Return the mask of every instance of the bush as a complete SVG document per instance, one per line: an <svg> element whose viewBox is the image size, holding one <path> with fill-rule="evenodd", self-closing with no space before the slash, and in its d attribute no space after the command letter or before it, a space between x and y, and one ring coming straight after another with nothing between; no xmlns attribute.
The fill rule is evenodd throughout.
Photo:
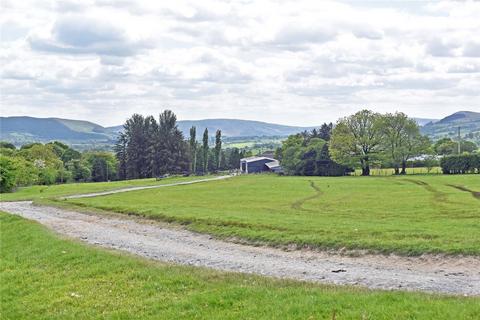
<svg viewBox="0 0 480 320"><path fill-rule="evenodd" d="M463 154L459 155L455 155L447 156L441 159L440 165L444 174L455 174L476 173L480 173L480 154Z"/></svg>

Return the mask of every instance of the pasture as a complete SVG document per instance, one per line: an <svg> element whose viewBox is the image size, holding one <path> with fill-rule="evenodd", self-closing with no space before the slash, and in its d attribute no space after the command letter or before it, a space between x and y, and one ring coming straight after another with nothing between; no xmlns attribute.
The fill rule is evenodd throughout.
<svg viewBox="0 0 480 320"><path fill-rule="evenodd" d="M412 255L428 253L479 255L480 251L480 199L477 194L480 189L480 177L476 175L450 176L442 175L426 175L399 177L284 177L268 175L234 177L228 180L159 189L145 190L106 196L62 201L63 204L106 210L183 224L189 229L239 241L280 246L307 247L321 249L341 249Z"/></svg>
<svg viewBox="0 0 480 320"><path fill-rule="evenodd" d="M15 216L0 213L1 248L2 256L0 260L0 312L2 319L90 319L95 318L126 319L268 319L277 318L300 319L332 319L334 313L338 319L478 319L480 311L478 298L453 297L418 293L374 291L351 287L338 287L272 279L248 275L218 272L200 268L180 266L155 262L62 239L38 224Z"/></svg>

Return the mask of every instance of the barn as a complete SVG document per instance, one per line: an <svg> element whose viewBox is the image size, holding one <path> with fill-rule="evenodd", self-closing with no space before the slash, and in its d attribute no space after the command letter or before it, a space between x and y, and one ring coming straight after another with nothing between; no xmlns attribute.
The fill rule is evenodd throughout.
<svg viewBox="0 0 480 320"><path fill-rule="evenodd" d="M253 157L244 158L240 160L240 169L242 173L252 173L271 172L282 173L281 167L278 160L269 157L257 156Z"/></svg>

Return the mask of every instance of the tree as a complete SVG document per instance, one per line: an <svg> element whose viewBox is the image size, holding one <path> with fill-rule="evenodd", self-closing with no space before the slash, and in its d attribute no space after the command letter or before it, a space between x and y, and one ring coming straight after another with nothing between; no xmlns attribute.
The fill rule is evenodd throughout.
<svg viewBox="0 0 480 320"><path fill-rule="evenodd" d="M16 171L14 166L14 162L12 158L0 155L0 192L4 193L5 192L11 192L15 186L16 176Z"/></svg>
<svg viewBox="0 0 480 320"><path fill-rule="evenodd" d="M118 163L116 158L113 153L107 152L88 152L83 155L82 163L89 169L92 181L98 182L103 181L108 181L117 178L117 171Z"/></svg>
<svg viewBox="0 0 480 320"><path fill-rule="evenodd" d="M92 180L96 182L104 181L108 181L108 165L105 159L100 157L95 157L92 164L91 175Z"/></svg>
<svg viewBox="0 0 480 320"><path fill-rule="evenodd" d="M188 170L188 146L184 140L183 133L178 129L176 116L171 110L166 110L160 114L158 129L156 156L156 161L158 168L158 174L172 173L176 173Z"/></svg>
<svg viewBox="0 0 480 320"><path fill-rule="evenodd" d="M127 138L126 136L122 131L119 135L118 139L113 149L114 149L115 155L118 161L118 166L117 170L118 174L118 179L123 180L127 179Z"/></svg>
<svg viewBox="0 0 480 320"><path fill-rule="evenodd" d="M333 123L328 123L330 124L324 123L320 128L319 132L318 133L318 138L325 140L323 141L328 141L330 140L333 128Z"/></svg>
<svg viewBox="0 0 480 320"><path fill-rule="evenodd" d="M90 180L91 175L91 171L81 160L75 159L70 162L67 165L68 170L72 173L72 177L74 181L79 182L85 182Z"/></svg>
<svg viewBox="0 0 480 320"><path fill-rule="evenodd" d="M368 110L362 110L353 115L339 120L333 130L330 143L330 150L332 158L337 162L348 166L359 163L362 169L362 175L367 176L370 174L370 164L378 155L381 150L382 144L381 119L380 115Z"/></svg>
<svg viewBox="0 0 480 320"><path fill-rule="evenodd" d="M196 173L197 152L196 130L196 126L192 126L190 129L190 135L189 144L190 148L191 160L190 172L195 173Z"/></svg>
<svg viewBox="0 0 480 320"><path fill-rule="evenodd" d="M471 153L477 150L478 146L473 142L465 140L462 140L460 144L460 148L462 153L467 152L467 153Z"/></svg>
<svg viewBox="0 0 480 320"><path fill-rule="evenodd" d="M208 128L205 128L205 130L203 134L203 145L202 149L203 157L203 171L205 174L208 170L208 161L209 145L209 141Z"/></svg>
<svg viewBox="0 0 480 320"><path fill-rule="evenodd" d="M303 156L302 147L304 143L304 136L300 134L294 134L296 135L291 135L282 143L281 154L281 163L284 170L286 174L293 175L299 174L302 170L302 158Z"/></svg>
<svg viewBox="0 0 480 320"><path fill-rule="evenodd" d="M407 115L398 112L394 114L387 113L387 114L381 116L381 129L384 140L384 150L393 165L396 174L406 174L406 162L412 157L420 155L427 152L430 144L429 140L424 137L420 134L420 130L415 120L409 119ZM402 167L402 171L400 173L400 166Z"/></svg>
<svg viewBox="0 0 480 320"><path fill-rule="evenodd" d="M126 175L127 179L147 178L147 152L149 151L147 147L147 138L145 132L145 118L141 115L135 114L130 118L128 119L124 125L124 133L127 141L126 146Z"/></svg>
<svg viewBox="0 0 480 320"><path fill-rule="evenodd" d="M159 132L159 125L153 116L147 116L145 119L143 132L146 149L144 173L142 174L146 177L153 177L158 175L159 164L157 157L157 148L159 144L160 137Z"/></svg>
<svg viewBox="0 0 480 320"><path fill-rule="evenodd" d="M14 145L11 143L4 141L0 141L0 148L4 148L13 150L17 150L16 149L15 145Z"/></svg>
<svg viewBox="0 0 480 320"><path fill-rule="evenodd" d="M315 176L342 176L351 171L348 167L341 165L333 161L330 156L329 150L328 143L325 143L322 148L317 158Z"/></svg>
<svg viewBox="0 0 480 320"><path fill-rule="evenodd" d="M454 142L452 139L448 138L444 138L439 140L438 140L433 147L435 152L439 155L451 155L457 153L457 142Z"/></svg>
<svg viewBox="0 0 480 320"><path fill-rule="evenodd" d="M237 148L230 148L225 150L225 157L226 159L224 163L226 164L226 169L238 169L240 164L240 160L245 157L245 151Z"/></svg>
<svg viewBox="0 0 480 320"><path fill-rule="evenodd" d="M27 146L23 146L17 154L33 164L37 173L38 173L37 183L44 185L49 185L57 182L64 182L65 177L64 172L64 164L55 152L54 148L51 144L43 145L39 143L35 143Z"/></svg>
<svg viewBox="0 0 480 320"><path fill-rule="evenodd" d="M418 128L413 130L413 127L406 131L405 138L403 145L399 149L399 153L401 161L401 170L400 174L406 174L406 168L407 162L410 158L426 153L430 147L431 143L429 138L420 134Z"/></svg>
<svg viewBox="0 0 480 320"><path fill-rule="evenodd" d="M67 145L63 143L58 141L54 141L47 144L45 145L50 146L51 146L53 150L62 161L65 164L74 159L80 159L81 157L81 153L71 148Z"/></svg>
<svg viewBox="0 0 480 320"><path fill-rule="evenodd" d="M221 130L217 130L216 132L215 139L215 147L214 151L215 157L215 164L216 170L219 170L221 165L221 153L222 145Z"/></svg>

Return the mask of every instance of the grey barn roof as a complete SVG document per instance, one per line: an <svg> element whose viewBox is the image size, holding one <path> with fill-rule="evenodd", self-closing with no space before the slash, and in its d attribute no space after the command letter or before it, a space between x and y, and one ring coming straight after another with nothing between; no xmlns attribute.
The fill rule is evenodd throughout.
<svg viewBox="0 0 480 320"><path fill-rule="evenodd" d="M241 159L242 162L253 162L261 160L265 160L276 161L276 160L272 158L265 157L253 156L255 157L250 157Z"/></svg>
<svg viewBox="0 0 480 320"><path fill-rule="evenodd" d="M271 162L269 162L265 164L269 169L276 168L276 167L280 167L280 164L278 160L274 160Z"/></svg>

